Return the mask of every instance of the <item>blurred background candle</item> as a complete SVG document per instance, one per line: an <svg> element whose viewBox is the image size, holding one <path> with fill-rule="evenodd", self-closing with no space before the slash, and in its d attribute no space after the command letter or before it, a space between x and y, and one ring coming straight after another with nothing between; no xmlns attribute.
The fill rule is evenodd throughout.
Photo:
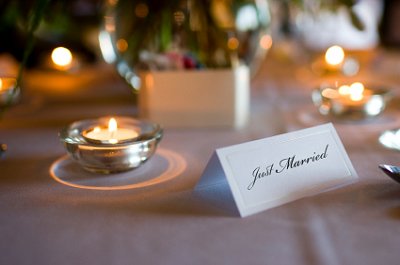
<svg viewBox="0 0 400 265"><path fill-rule="evenodd" d="M342 47L337 45L333 45L326 50L324 56L317 58L313 64L312 63L312 68L313 72L319 75L334 74L344 75L348 76L352 76L358 73L359 69L359 64L358 60L354 58L347 55Z"/></svg>
<svg viewBox="0 0 400 265"><path fill-rule="evenodd" d="M314 90L312 94L313 103L318 107L320 113L324 115L330 115L352 119L356 118L357 119L375 116L381 114L392 97L389 90L381 88L371 88L360 82L354 82L349 85L345 84L341 85L327 86Z"/></svg>
<svg viewBox="0 0 400 265"><path fill-rule="evenodd" d="M358 105L363 103L363 101L367 100L371 93L372 95L371 90L365 89L364 85L360 82L355 82L350 85L351 86L345 85L343 85L339 87L338 92L340 96L339 98L347 104L352 105Z"/></svg>
<svg viewBox="0 0 400 265"><path fill-rule="evenodd" d="M334 70L339 70L341 67L343 63L345 58L345 54L343 48L339 46L335 45L327 49L326 53L325 54L325 61L328 68L330 68Z"/></svg>
<svg viewBox="0 0 400 265"><path fill-rule="evenodd" d="M51 56L52 62L55 68L61 70L69 70L72 66L73 58L72 54L70 50L64 47L57 47L52 51Z"/></svg>
<svg viewBox="0 0 400 265"><path fill-rule="evenodd" d="M76 70L81 67L80 66L80 61L79 54L75 53L74 53L69 49L65 47L60 46L53 49L49 55L48 60L48 67L54 69L64 72L70 71L72 70Z"/></svg>

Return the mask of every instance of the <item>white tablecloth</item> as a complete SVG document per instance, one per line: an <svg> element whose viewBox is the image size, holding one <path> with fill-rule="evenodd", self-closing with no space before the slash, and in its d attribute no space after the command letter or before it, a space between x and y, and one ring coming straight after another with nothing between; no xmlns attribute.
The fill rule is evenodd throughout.
<svg viewBox="0 0 400 265"><path fill-rule="evenodd" d="M400 111L397 104L392 104L384 115L374 120L355 123L333 122L360 178L357 183L315 196L302 199L243 219L195 195L193 189L214 149L328 122L327 118L320 116L312 105L310 93L314 79L298 69L287 69L269 57L252 84L251 126L243 130L220 128L186 129L166 128L160 148L179 154L185 164L182 173L172 179L153 186L115 191L100 191L75 188L58 183L50 175L49 169L56 160L66 154L58 138L58 130L74 120L111 114L135 115L134 100L125 83L107 68L97 67L75 76L78 81L61 88L45 80L55 73L29 72L26 79L26 91L22 103L9 110L0 122L0 141L8 144L9 149L0 162L0 264L220 264L399 264L400 228L400 186L382 174L377 167L379 163L400 164L400 153L383 148L376 139L383 130L400 127ZM396 74L386 77L394 85L397 81ZM365 71L375 71L372 66Z"/></svg>

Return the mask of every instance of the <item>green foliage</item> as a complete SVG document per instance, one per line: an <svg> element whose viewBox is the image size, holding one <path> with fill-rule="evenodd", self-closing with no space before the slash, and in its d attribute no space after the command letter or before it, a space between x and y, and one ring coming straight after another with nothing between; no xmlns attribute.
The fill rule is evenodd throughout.
<svg viewBox="0 0 400 265"><path fill-rule="evenodd" d="M47 7L51 0L37 0L34 4L32 9L30 10L28 19L26 27L27 38L22 61L20 65L14 90L12 95L10 95L9 99L5 107L1 110L0 115L1 117L4 112L10 105L13 98L15 94L19 92L21 86L21 82L24 68L25 68L27 61L29 57L32 52L35 41L34 34L37 29L38 28ZM17 20L18 14L18 10L15 9L16 5L11 3L10 7L10 14L7 19L13 20Z"/></svg>

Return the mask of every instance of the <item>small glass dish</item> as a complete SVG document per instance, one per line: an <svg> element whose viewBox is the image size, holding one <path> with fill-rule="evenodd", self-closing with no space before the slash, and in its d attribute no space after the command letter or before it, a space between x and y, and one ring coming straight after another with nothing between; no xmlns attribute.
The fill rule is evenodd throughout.
<svg viewBox="0 0 400 265"><path fill-rule="evenodd" d="M322 115L352 120L359 120L380 115L385 109L392 98L392 94L389 89L373 86L369 86L364 87L363 83L356 82L348 85L344 84L340 85L336 84L334 85L324 84L312 91L312 99L314 104ZM356 92L348 92L354 87Z"/></svg>
<svg viewBox="0 0 400 265"><path fill-rule="evenodd" d="M114 117L118 122L120 128L134 128L139 135L131 140L114 143L89 141L83 136L84 132L92 128L100 126L104 128L111 117L104 117L96 119L91 119L74 122L61 130L59 135L60 139L70 156L76 161L85 169L93 172L107 174L126 171L137 168L149 159L155 152L158 144L162 137L163 133L161 126L155 123L147 122L127 117Z"/></svg>

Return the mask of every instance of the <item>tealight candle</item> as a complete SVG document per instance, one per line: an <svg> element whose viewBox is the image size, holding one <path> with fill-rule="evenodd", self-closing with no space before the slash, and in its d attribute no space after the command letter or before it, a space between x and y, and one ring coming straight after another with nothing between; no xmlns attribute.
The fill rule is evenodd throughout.
<svg viewBox="0 0 400 265"><path fill-rule="evenodd" d="M96 119L84 120L75 122L64 128L60 133L60 139L64 145L69 155L75 160L85 169L94 172L106 174L134 169L146 162L155 152L158 144L162 137L163 131L161 127L157 124L120 116L114 118L104 117Z"/></svg>
<svg viewBox="0 0 400 265"><path fill-rule="evenodd" d="M343 85L338 88L338 92L339 96L337 99L341 104L349 106L359 106L365 104L368 100L372 93L372 91L368 89L365 89L364 85L359 82L355 82L350 85L351 86L345 85Z"/></svg>
<svg viewBox="0 0 400 265"><path fill-rule="evenodd" d="M139 134L135 129L131 128L118 128L117 122L115 118L110 118L108 123L108 127L100 126L96 126L83 132L83 136L88 142L113 144L122 143L133 140L137 138Z"/></svg>
<svg viewBox="0 0 400 265"><path fill-rule="evenodd" d="M334 69L339 69L343 63L345 58L345 54L343 48L339 46L335 45L327 49L326 53L325 54L325 61L328 67Z"/></svg>
<svg viewBox="0 0 400 265"><path fill-rule="evenodd" d="M318 107L321 114L332 114L336 116L345 116L355 118L362 118L368 116L375 116L381 113L384 109L391 96L388 90L382 89L372 89L364 86L364 84L360 82L355 82L349 85L343 85L318 89L313 92L313 101Z"/></svg>
<svg viewBox="0 0 400 265"><path fill-rule="evenodd" d="M73 55L71 51L67 48L63 47L58 47L54 49L53 49L50 55L49 61L47 63L49 68L55 69L61 71L67 71L75 69L80 66L79 65L79 61L77 57Z"/></svg>
<svg viewBox="0 0 400 265"><path fill-rule="evenodd" d="M16 80L15 78L7 77L1 77L0 80L0 106L4 106L11 103L14 103L18 95L18 91L14 91L16 84Z"/></svg>
<svg viewBox="0 0 400 265"><path fill-rule="evenodd" d="M343 48L337 45L335 45L328 48L325 53L323 58L321 57L316 60L312 65L312 70L316 73L321 75L330 74L340 73L345 75L350 76L357 74L359 70L359 64L357 60L353 58L347 56Z"/></svg>

